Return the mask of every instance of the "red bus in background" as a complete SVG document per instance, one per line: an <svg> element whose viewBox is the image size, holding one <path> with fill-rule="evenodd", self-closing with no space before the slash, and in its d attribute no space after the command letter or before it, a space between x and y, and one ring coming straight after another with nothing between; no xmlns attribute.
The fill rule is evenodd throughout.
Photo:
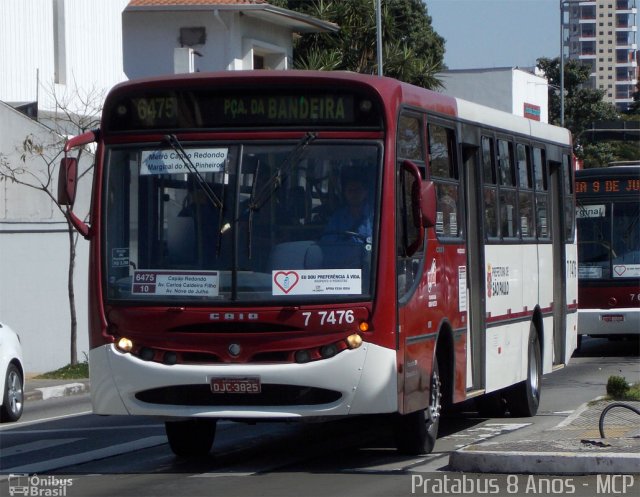
<svg viewBox="0 0 640 497"><path fill-rule="evenodd" d="M640 164L636 163L577 171L576 178L577 216L578 231L579 297L578 329L580 338L584 335L614 339L633 337L637 339L640 333Z"/></svg>
<svg viewBox="0 0 640 497"><path fill-rule="evenodd" d="M576 344L577 280L571 140L567 130L515 116L385 78L348 73L259 71L188 75L128 82L115 86L105 101L100 129L69 140L64 152L95 142L97 146L90 227L69 211L73 224L90 242L90 370L95 413L163 416L171 449L181 455L207 454L212 447L217 420L285 420L386 413L394 424L398 448L405 453L429 453L435 443L442 405L478 398L483 406L503 405L515 416L534 416L539 404L542 374L568 363ZM76 160L66 156L61 165L60 200L73 205Z"/></svg>

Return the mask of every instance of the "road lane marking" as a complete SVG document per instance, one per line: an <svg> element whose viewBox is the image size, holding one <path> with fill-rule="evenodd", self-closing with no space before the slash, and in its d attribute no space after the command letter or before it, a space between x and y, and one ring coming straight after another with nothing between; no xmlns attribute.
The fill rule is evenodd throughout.
<svg viewBox="0 0 640 497"><path fill-rule="evenodd" d="M20 473L30 474L46 472L65 467L86 463L94 460L107 458L135 451L162 445L167 443L167 436L153 436L130 442L124 443L80 453L20 466L14 467L3 467L1 472Z"/></svg>
<svg viewBox="0 0 640 497"><path fill-rule="evenodd" d="M20 431L2 433L2 437L10 435L23 435L58 433L63 432L65 433L95 431L127 430L132 429L138 430L139 429L160 429L164 430L164 424L151 424L147 425L124 425L100 427L101 426L91 426L79 428L69 428L47 429Z"/></svg>
<svg viewBox="0 0 640 497"><path fill-rule="evenodd" d="M66 415L62 415L48 418L44 418L35 420L27 421L20 421L3 426L0 426L0 432L8 431L13 429L40 423L65 419L91 414L94 412L91 411L85 411Z"/></svg>
<svg viewBox="0 0 640 497"><path fill-rule="evenodd" d="M83 438L65 438L61 439L57 439L39 440L8 447L2 446L2 458L19 455L35 451L64 445L76 442L85 439Z"/></svg>

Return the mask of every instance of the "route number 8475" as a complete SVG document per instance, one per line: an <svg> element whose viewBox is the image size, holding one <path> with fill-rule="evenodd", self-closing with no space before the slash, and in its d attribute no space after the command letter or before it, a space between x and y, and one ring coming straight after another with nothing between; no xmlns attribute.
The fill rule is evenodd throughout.
<svg viewBox="0 0 640 497"><path fill-rule="evenodd" d="M310 325L312 316L316 315L319 320L319 326L350 324L354 322L355 318L353 310L333 310L330 311L302 312L305 320L305 327Z"/></svg>

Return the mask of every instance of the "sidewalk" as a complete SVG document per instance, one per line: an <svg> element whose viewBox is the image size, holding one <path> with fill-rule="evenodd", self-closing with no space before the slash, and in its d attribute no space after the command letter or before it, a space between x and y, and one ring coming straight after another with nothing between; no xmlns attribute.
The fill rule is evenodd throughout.
<svg viewBox="0 0 640 497"><path fill-rule="evenodd" d="M24 397L25 403L37 400L44 400L72 395L84 394L90 392L90 386L89 379L64 380L48 379L33 379L33 375L27 374L26 376Z"/></svg>
<svg viewBox="0 0 640 497"><path fill-rule="evenodd" d="M615 438L600 439L598 425L600 412L613 401L596 400L581 406L557 426L539 434L536 440L525 440L506 442L485 442L469 445L452 453L449 460L449 469L455 471L487 473L538 474L597 474L606 473L625 474L640 473L640 416L629 410L624 410L622 414L610 412L607 418L605 434L611 433ZM73 395L90 393L89 379L67 380L36 380L27 378L25 392L26 410L29 402ZM640 402L627 402L639 410Z"/></svg>
<svg viewBox="0 0 640 497"><path fill-rule="evenodd" d="M640 473L640 416L629 410L616 408L607 414L605 425L605 439L600 438L599 427L600 414L606 406L615 401L597 400L584 404L557 426L540 434L536 440L523 440L508 442L485 442L467 446L451 454L449 463L451 469L458 471L488 473L564 474L593 474L610 473L621 474ZM640 402L623 402L636 408L640 410Z"/></svg>

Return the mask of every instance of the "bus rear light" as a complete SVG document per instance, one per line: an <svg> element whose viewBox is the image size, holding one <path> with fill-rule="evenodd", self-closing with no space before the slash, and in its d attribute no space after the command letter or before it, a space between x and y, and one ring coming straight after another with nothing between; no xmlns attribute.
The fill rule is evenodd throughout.
<svg viewBox="0 0 640 497"><path fill-rule="evenodd" d="M118 349L122 352L127 353L131 352L133 348L133 343L130 339L123 337L118 340L118 341L116 345Z"/></svg>
<svg viewBox="0 0 640 497"><path fill-rule="evenodd" d="M347 344L350 349L354 349L359 348L362 344L363 341L361 336L360 335L356 333L356 334L349 335L346 340Z"/></svg>
<svg viewBox="0 0 640 497"><path fill-rule="evenodd" d="M361 332L367 332L369 329L369 323L365 321L362 322L361 321L358 327Z"/></svg>

